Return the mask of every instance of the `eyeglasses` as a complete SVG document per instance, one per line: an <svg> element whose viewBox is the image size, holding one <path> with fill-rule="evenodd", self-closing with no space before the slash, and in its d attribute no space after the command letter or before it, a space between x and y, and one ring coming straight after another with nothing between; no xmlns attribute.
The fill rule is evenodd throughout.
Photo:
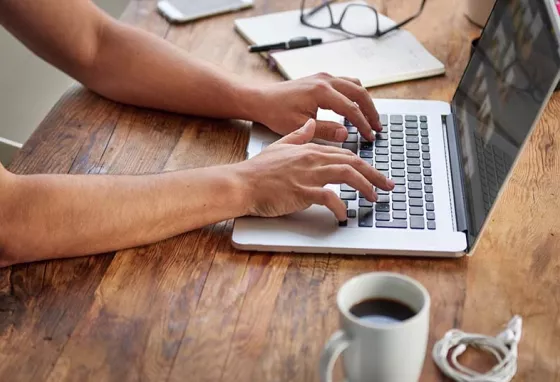
<svg viewBox="0 0 560 382"><path fill-rule="evenodd" d="M348 4L343 10L338 21L335 21L334 13L331 5L338 0L328 0L319 5L307 10L306 5L314 2L309 0L302 0L300 22L306 26L318 29L332 29L341 31L356 37L366 37L375 38L380 37L405 25L419 16L423 10L426 0L422 0L418 12L410 17L396 24L383 29L380 28L379 15L377 11L374 7L364 4Z"/></svg>

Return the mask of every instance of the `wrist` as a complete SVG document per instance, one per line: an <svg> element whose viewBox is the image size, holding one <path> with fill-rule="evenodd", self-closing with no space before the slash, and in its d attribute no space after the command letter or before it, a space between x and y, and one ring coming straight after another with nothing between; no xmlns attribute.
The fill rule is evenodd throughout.
<svg viewBox="0 0 560 382"><path fill-rule="evenodd" d="M223 177L224 186L223 190L227 190L225 193L224 198L227 202L228 207L232 208L233 216L231 217L237 217L249 215L251 210L253 197L251 183L249 178L246 172L243 168L243 162L235 164L227 165L218 170L219 176Z"/></svg>
<svg viewBox="0 0 560 382"><path fill-rule="evenodd" d="M241 119L260 123L264 124L266 108L263 105L266 93L263 85L247 85L241 84L238 89L237 94L239 94L238 100L240 101L239 109L242 115Z"/></svg>

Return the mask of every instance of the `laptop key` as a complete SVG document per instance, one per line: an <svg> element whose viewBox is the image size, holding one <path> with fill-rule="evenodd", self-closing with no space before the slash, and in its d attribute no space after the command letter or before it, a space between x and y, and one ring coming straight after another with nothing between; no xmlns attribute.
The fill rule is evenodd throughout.
<svg viewBox="0 0 560 382"><path fill-rule="evenodd" d="M394 169L404 169L405 167L405 166L404 162L396 161L395 161L391 163L391 168Z"/></svg>
<svg viewBox="0 0 560 382"><path fill-rule="evenodd" d="M360 150L365 151L372 151L374 143L372 142L361 142L360 145Z"/></svg>
<svg viewBox="0 0 560 382"><path fill-rule="evenodd" d="M369 166L373 166L373 159L369 158L361 158L367 163L368 163Z"/></svg>
<svg viewBox="0 0 560 382"><path fill-rule="evenodd" d="M426 203L426 210L429 211L434 211L435 208L434 203L430 202L428 203Z"/></svg>
<svg viewBox="0 0 560 382"><path fill-rule="evenodd" d="M418 137L414 136L407 136L406 138L406 142L409 143L418 143L419 141Z"/></svg>
<svg viewBox="0 0 560 382"><path fill-rule="evenodd" d="M354 143L358 142L358 135L356 134L349 134L345 142L348 143Z"/></svg>
<svg viewBox="0 0 560 382"><path fill-rule="evenodd" d="M405 175L405 171L400 169L393 169L391 172L391 176L394 177L404 177Z"/></svg>
<svg viewBox="0 0 560 382"><path fill-rule="evenodd" d="M396 154L403 154L404 152L404 147L391 147L391 153Z"/></svg>
<svg viewBox="0 0 560 382"><path fill-rule="evenodd" d="M375 166L377 170L388 170L389 168L389 164L387 163L376 163L376 165Z"/></svg>
<svg viewBox="0 0 560 382"><path fill-rule="evenodd" d="M415 229L423 229L425 228L424 223L424 218L420 216L411 216L410 219L410 228Z"/></svg>
<svg viewBox="0 0 560 382"><path fill-rule="evenodd" d="M376 203L375 208L376 212L389 212L390 210L390 204L388 203Z"/></svg>
<svg viewBox="0 0 560 382"><path fill-rule="evenodd" d="M373 153L370 151L360 151L359 156L362 158L373 158Z"/></svg>
<svg viewBox="0 0 560 382"><path fill-rule="evenodd" d="M382 125L382 128L381 132L384 133L388 133L389 129L388 131L388 126L386 125Z"/></svg>
<svg viewBox="0 0 560 382"><path fill-rule="evenodd" d="M404 134L401 132L392 132L390 136L391 139L402 139L404 138Z"/></svg>
<svg viewBox="0 0 560 382"><path fill-rule="evenodd" d="M390 143L386 140L376 140L375 143L375 147L388 147L388 143Z"/></svg>
<svg viewBox="0 0 560 382"><path fill-rule="evenodd" d="M431 159L430 154L429 152L426 152L422 153L422 159L425 160L429 160Z"/></svg>
<svg viewBox="0 0 560 382"><path fill-rule="evenodd" d="M390 199L389 195L378 195L377 203L389 203Z"/></svg>
<svg viewBox="0 0 560 382"><path fill-rule="evenodd" d="M431 161L427 160L424 160L423 163L423 167L426 168L431 168Z"/></svg>
<svg viewBox="0 0 560 382"><path fill-rule="evenodd" d="M407 163L407 165L412 166L420 166L420 159L418 158L408 158Z"/></svg>
<svg viewBox="0 0 560 382"><path fill-rule="evenodd" d="M405 202L406 200L406 195L404 194L393 194L392 196L392 200L395 202Z"/></svg>
<svg viewBox="0 0 560 382"><path fill-rule="evenodd" d="M402 115L391 115L390 118L390 123L393 124L401 124L403 123L403 119Z"/></svg>
<svg viewBox="0 0 560 382"><path fill-rule="evenodd" d="M393 219L407 219L407 214L406 210L396 210L398 211L393 211Z"/></svg>
<svg viewBox="0 0 560 382"><path fill-rule="evenodd" d="M417 143L407 143L406 145L406 149L409 150L419 150L419 144Z"/></svg>
<svg viewBox="0 0 560 382"><path fill-rule="evenodd" d="M406 160L404 158L404 154L392 154L391 157L391 161L402 161Z"/></svg>
<svg viewBox="0 0 560 382"><path fill-rule="evenodd" d="M393 132L402 132L403 130L403 126L401 125L391 125L390 127L390 131Z"/></svg>
<svg viewBox="0 0 560 382"><path fill-rule="evenodd" d="M424 215L424 209L421 207L410 207L409 211L410 215L413 215L420 216Z"/></svg>
<svg viewBox="0 0 560 382"><path fill-rule="evenodd" d="M423 207L423 200L418 198L413 198L409 200L409 205L412 207Z"/></svg>
<svg viewBox="0 0 560 382"><path fill-rule="evenodd" d="M343 143L342 146L343 149L347 149L351 151L356 154L358 150L358 144L356 143Z"/></svg>
<svg viewBox="0 0 560 382"><path fill-rule="evenodd" d="M347 212L347 217L350 218L356 218L357 214L356 210L352 209L348 209Z"/></svg>
<svg viewBox="0 0 560 382"><path fill-rule="evenodd" d="M355 192L341 192L340 194L340 198L343 200L356 200L357 198L357 193Z"/></svg>
<svg viewBox="0 0 560 382"><path fill-rule="evenodd" d="M375 217L376 219L376 221L390 221L390 214L386 212L382 212L380 213L376 213Z"/></svg>
<svg viewBox="0 0 560 382"><path fill-rule="evenodd" d="M405 125L406 128L418 128L418 126L417 122L415 122L409 121L411 122L406 122Z"/></svg>
<svg viewBox="0 0 560 382"><path fill-rule="evenodd" d="M435 220L435 213L433 212L427 212L426 215L427 219L430 220Z"/></svg>
<svg viewBox="0 0 560 382"><path fill-rule="evenodd" d="M435 221L431 220L430 219L427 223L427 228L430 230L434 230L436 229L436 225Z"/></svg>
<svg viewBox="0 0 560 382"><path fill-rule="evenodd" d="M355 192L356 190L352 187L346 184L341 184L340 187L340 191L347 192Z"/></svg>
<svg viewBox="0 0 560 382"><path fill-rule="evenodd" d="M427 123L422 122L421 124L420 122L420 128L423 129L427 129L428 127Z"/></svg>
<svg viewBox="0 0 560 382"><path fill-rule="evenodd" d="M428 185L431 185L432 183L432 177L424 177L424 183Z"/></svg>
<svg viewBox="0 0 560 382"><path fill-rule="evenodd" d="M369 200L364 199L360 199L359 202L359 207L373 207L373 203L368 201Z"/></svg>
<svg viewBox="0 0 560 382"><path fill-rule="evenodd" d="M396 220L394 221L377 221L376 224L376 228L407 228L407 221L405 220Z"/></svg>
<svg viewBox="0 0 560 382"><path fill-rule="evenodd" d="M358 211L358 225L361 227L373 227L373 209L371 208L359 208Z"/></svg>
<svg viewBox="0 0 560 382"><path fill-rule="evenodd" d="M421 137L428 137L428 131L426 130L421 130L420 133Z"/></svg>
<svg viewBox="0 0 560 382"><path fill-rule="evenodd" d="M409 150L406 155L407 155L408 158L420 158L420 153L419 151Z"/></svg>
<svg viewBox="0 0 560 382"><path fill-rule="evenodd" d="M393 210L404 210L404 212L407 208L407 206L405 202L393 202L392 206Z"/></svg>
<svg viewBox="0 0 560 382"><path fill-rule="evenodd" d="M392 139L391 142L391 146L402 146L404 145L404 141L401 139Z"/></svg>
<svg viewBox="0 0 560 382"><path fill-rule="evenodd" d="M376 148L375 150L375 154L378 155L388 155L389 153L389 149L387 148Z"/></svg>
<svg viewBox="0 0 560 382"><path fill-rule="evenodd" d="M343 123L345 127L353 126L351 122L347 119L345 118Z"/></svg>
<svg viewBox="0 0 560 382"><path fill-rule="evenodd" d="M344 204L345 202L346 208L348 208L348 201L347 200L343 200Z"/></svg>
<svg viewBox="0 0 560 382"><path fill-rule="evenodd" d="M427 145L422 145L422 152L429 152L429 146Z"/></svg>
<svg viewBox="0 0 560 382"><path fill-rule="evenodd" d="M381 123L381 125L383 125L384 126L388 124L388 116L385 114L381 114L379 115L379 119Z"/></svg>
<svg viewBox="0 0 560 382"><path fill-rule="evenodd" d="M423 115L421 116L420 117L420 121L423 122L427 122L427 116Z"/></svg>
<svg viewBox="0 0 560 382"><path fill-rule="evenodd" d="M409 190L408 195L409 198L422 198L423 196L423 195L422 191L418 190Z"/></svg>
<svg viewBox="0 0 560 382"><path fill-rule="evenodd" d="M409 182L408 185L409 189L412 190L421 190L422 188L422 183L420 182Z"/></svg>
<svg viewBox="0 0 560 382"><path fill-rule="evenodd" d="M432 170L430 169L424 169L423 172L424 176L432 176Z"/></svg>
<svg viewBox="0 0 560 382"><path fill-rule="evenodd" d="M405 185L406 183L406 179L403 177L392 177L393 182L394 180L395 185Z"/></svg>
<svg viewBox="0 0 560 382"><path fill-rule="evenodd" d="M376 135L376 139L381 140L387 140L388 138L388 134L384 133L377 133Z"/></svg>
<svg viewBox="0 0 560 382"><path fill-rule="evenodd" d="M395 186L393 190L393 193L398 194L402 194L406 193L406 187L404 186Z"/></svg>
<svg viewBox="0 0 560 382"><path fill-rule="evenodd" d="M433 194L426 194L425 197L426 202L432 202L434 201L434 197Z"/></svg>
<svg viewBox="0 0 560 382"><path fill-rule="evenodd" d="M429 144L429 138L427 137L422 137L421 142L423 144Z"/></svg>
<svg viewBox="0 0 560 382"><path fill-rule="evenodd" d="M418 136L418 130L414 129L406 129L405 132L406 136Z"/></svg>
<svg viewBox="0 0 560 382"><path fill-rule="evenodd" d="M389 161L389 157L387 156L383 156L377 155L375 158L376 163L388 163Z"/></svg>
<svg viewBox="0 0 560 382"><path fill-rule="evenodd" d="M428 193L433 193L433 186L431 185L426 185L425 188L425 192Z"/></svg>
<svg viewBox="0 0 560 382"><path fill-rule="evenodd" d="M406 115L405 117L405 121L410 122L416 122L417 120L418 119L416 115Z"/></svg>
<svg viewBox="0 0 560 382"><path fill-rule="evenodd" d="M389 191L386 191L379 188L376 188L375 191L377 195L389 195Z"/></svg>
<svg viewBox="0 0 560 382"><path fill-rule="evenodd" d="M348 223L348 221L346 220L342 221L339 221L338 223L339 227L347 227Z"/></svg>
<svg viewBox="0 0 560 382"><path fill-rule="evenodd" d="M413 174L420 174L420 167L414 166L408 166L407 171L408 173Z"/></svg>
<svg viewBox="0 0 560 382"><path fill-rule="evenodd" d="M346 126L346 128L349 134L354 134L358 132L358 131L357 127L353 126Z"/></svg>
<svg viewBox="0 0 560 382"><path fill-rule="evenodd" d="M422 177L420 174L408 174L408 181L411 182L417 182L421 181Z"/></svg>

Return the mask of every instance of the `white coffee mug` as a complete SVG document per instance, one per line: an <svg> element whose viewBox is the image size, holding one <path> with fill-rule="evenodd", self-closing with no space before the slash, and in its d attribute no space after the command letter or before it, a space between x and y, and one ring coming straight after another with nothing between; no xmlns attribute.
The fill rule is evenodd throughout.
<svg viewBox="0 0 560 382"><path fill-rule="evenodd" d="M333 367L338 356L342 354L344 374L349 382L416 382L420 378L426 352L429 329L430 298L428 292L420 283L409 277L395 273L375 272L353 277L343 285L337 294L337 304L340 314L341 330L335 332L324 348L320 363L321 382L331 382ZM413 316L402 321L386 323L373 322L361 319L351 313L351 308L360 303L370 299L384 299L396 301L409 307L413 312Z"/></svg>

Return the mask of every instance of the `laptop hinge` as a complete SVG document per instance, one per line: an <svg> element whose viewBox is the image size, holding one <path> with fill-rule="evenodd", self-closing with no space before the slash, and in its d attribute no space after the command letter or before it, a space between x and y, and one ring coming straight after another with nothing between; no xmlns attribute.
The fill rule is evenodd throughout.
<svg viewBox="0 0 560 382"><path fill-rule="evenodd" d="M457 231L466 233L467 239L467 245L469 251L472 241L469 232L468 223L469 215L469 211L467 207L467 201L465 197L465 191L463 177L463 173L461 169L459 142L457 134L456 125L453 114L442 116L442 123L447 132L446 136L448 141L447 144L449 152L449 157L453 196L455 207L455 214Z"/></svg>

